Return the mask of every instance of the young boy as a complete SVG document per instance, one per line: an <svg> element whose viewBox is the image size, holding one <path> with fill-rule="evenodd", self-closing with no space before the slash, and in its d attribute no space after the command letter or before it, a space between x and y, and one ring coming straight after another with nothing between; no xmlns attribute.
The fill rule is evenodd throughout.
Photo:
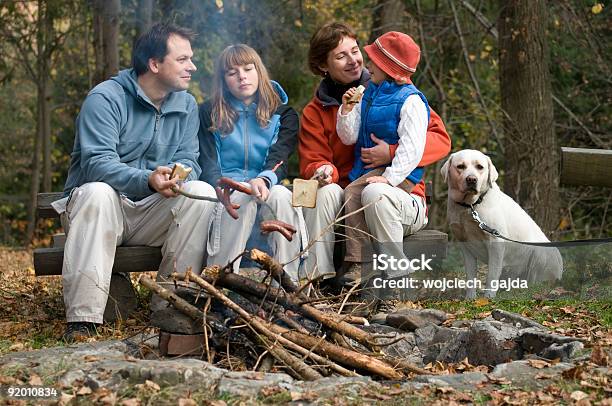
<svg viewBox="0 0 612 406"><path fill-rule="evenodd" d="M343 143L347 145L355 144L355 162L349 178L352 182L345 190L345 213L351 213L373 201L372 195L389 195L384 188L371 186L375 184L384 184L401 191L392 191L396 203L411 210L405 217L410 217L412 224L402 221L404 229L395 234L394 240L381 242L401 243L403 236L417 231L426 225L425 203L421 196L410 194L414 186L422 180L424 169L418 166L424 152L429 115L429 108L426 98L411 82L411 76L415 71L420 58L420 49L410 36L399 32L388 32L364 48L370 60L369 69L371 76L370 83L359 103L357 88L350 89L343 95L343 103L338 113L337 132ZM368 228L362 211L346 218L347 239L345 261L352 264L369 261L361 252L362 243L366 237ZM370 169L361 159L361 149L374 146L372 135L390 145L390 149L397 148L390 165ZM354 280L361 267L352 266L349 278ZM386 218L383 213L379 213L379 219ZM396 255L404 255L399 249Z"/></svg>

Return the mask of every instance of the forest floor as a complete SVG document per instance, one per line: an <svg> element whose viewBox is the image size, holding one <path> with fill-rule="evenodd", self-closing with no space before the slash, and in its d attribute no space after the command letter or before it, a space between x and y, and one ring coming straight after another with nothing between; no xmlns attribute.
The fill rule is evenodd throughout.
<svg viewBox="0 0 612 406"><path fill-rule="evenodd" d="M611 298L585 301L543 298L535 300L491 301L483 299L472 301L425 301L408 304L416 307L437 308L451 314L456 319L481 319L490 315L492 309L497 308L522 314L546 326L551 332L586 339L585 346L599 355L584 363L579 369L567 374L543 390L531 391L501 381L495 388L475 388L469 391L459 391L452 388L434 388L416 391L399 390L391 385L384 392L364 393L362 400L368 403L393 404L517 404L603 404L612 405L612 377L593 373L597 365L610 366L609 354L612 347L612 302ZM35 277L31 251L0 247L0 356L13 352L28 351L65 345L61 340L65 325L61 281L61 277ZM105 325L96 340L120 339L132 336L148 327L146 304L147 297L143 294L141 310L128 320L112 325ZM207 404L217 404L284 403L292 400L271 396L265 399L252 399L245 403L245 399L209 399ZM467 363L462 366L438 364L431 367L437 372L457 373L476 369ZM36 383L36 377L28 376L17 377L0 375L0 385L15 383L24 385ZM118 399L114 398L117 404L139 404L146 399ZM338 398L335 402L339 404L359 404L363 401ZM300 400L317 403L316 398ZM137 403L126 403L127 400L133 400Z"/></svg>

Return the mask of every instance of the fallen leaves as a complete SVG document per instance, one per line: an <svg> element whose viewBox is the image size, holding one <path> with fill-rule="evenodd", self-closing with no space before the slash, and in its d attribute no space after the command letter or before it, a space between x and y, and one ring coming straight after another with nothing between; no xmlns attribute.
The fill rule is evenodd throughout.
<svg viewBox="0 0 612 406"><path fill-rule="evenodd" d="M597 345L593 348L590 359L590 361L600 366L608 366L609 364L609 357L607 353L601 346Z"/></svg>

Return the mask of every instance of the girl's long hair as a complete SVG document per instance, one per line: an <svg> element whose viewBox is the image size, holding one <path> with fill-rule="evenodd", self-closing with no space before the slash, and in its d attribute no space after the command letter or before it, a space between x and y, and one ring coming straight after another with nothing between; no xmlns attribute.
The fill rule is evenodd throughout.
<svg viewBox="0 0 612 406"><path fill-rule="evenodd" d="M257 103L256 118L260 127L264 128L268 126L270 118L281 104L281 99L273 87L266 69L260 57L254 49L244 44L227 46L216 59L213 83L213 103L211 115L212 131L219 131L223 134L228 134L233 130L238 114L232 107L229 101L231 94L225 82L225 73L235 66L253 64L258 74L259 84L253 101Z"/></svg>

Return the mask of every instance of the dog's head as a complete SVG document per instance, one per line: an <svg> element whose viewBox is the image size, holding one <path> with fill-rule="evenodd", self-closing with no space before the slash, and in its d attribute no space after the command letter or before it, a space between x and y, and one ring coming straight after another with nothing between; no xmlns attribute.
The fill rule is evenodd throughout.
<svg viewBox="0 0 612 406"><path fill-rule="evenodd" d="M498 177L498 173L496 169L493 165L490 158L479 151L475 150L462 150L452 154L444 164L441 170L442 177L447 183L449 187L449 197L456 202L462 202L467 204L471 204L477 201L481 194L487 191L496 181Z"/></svg>

